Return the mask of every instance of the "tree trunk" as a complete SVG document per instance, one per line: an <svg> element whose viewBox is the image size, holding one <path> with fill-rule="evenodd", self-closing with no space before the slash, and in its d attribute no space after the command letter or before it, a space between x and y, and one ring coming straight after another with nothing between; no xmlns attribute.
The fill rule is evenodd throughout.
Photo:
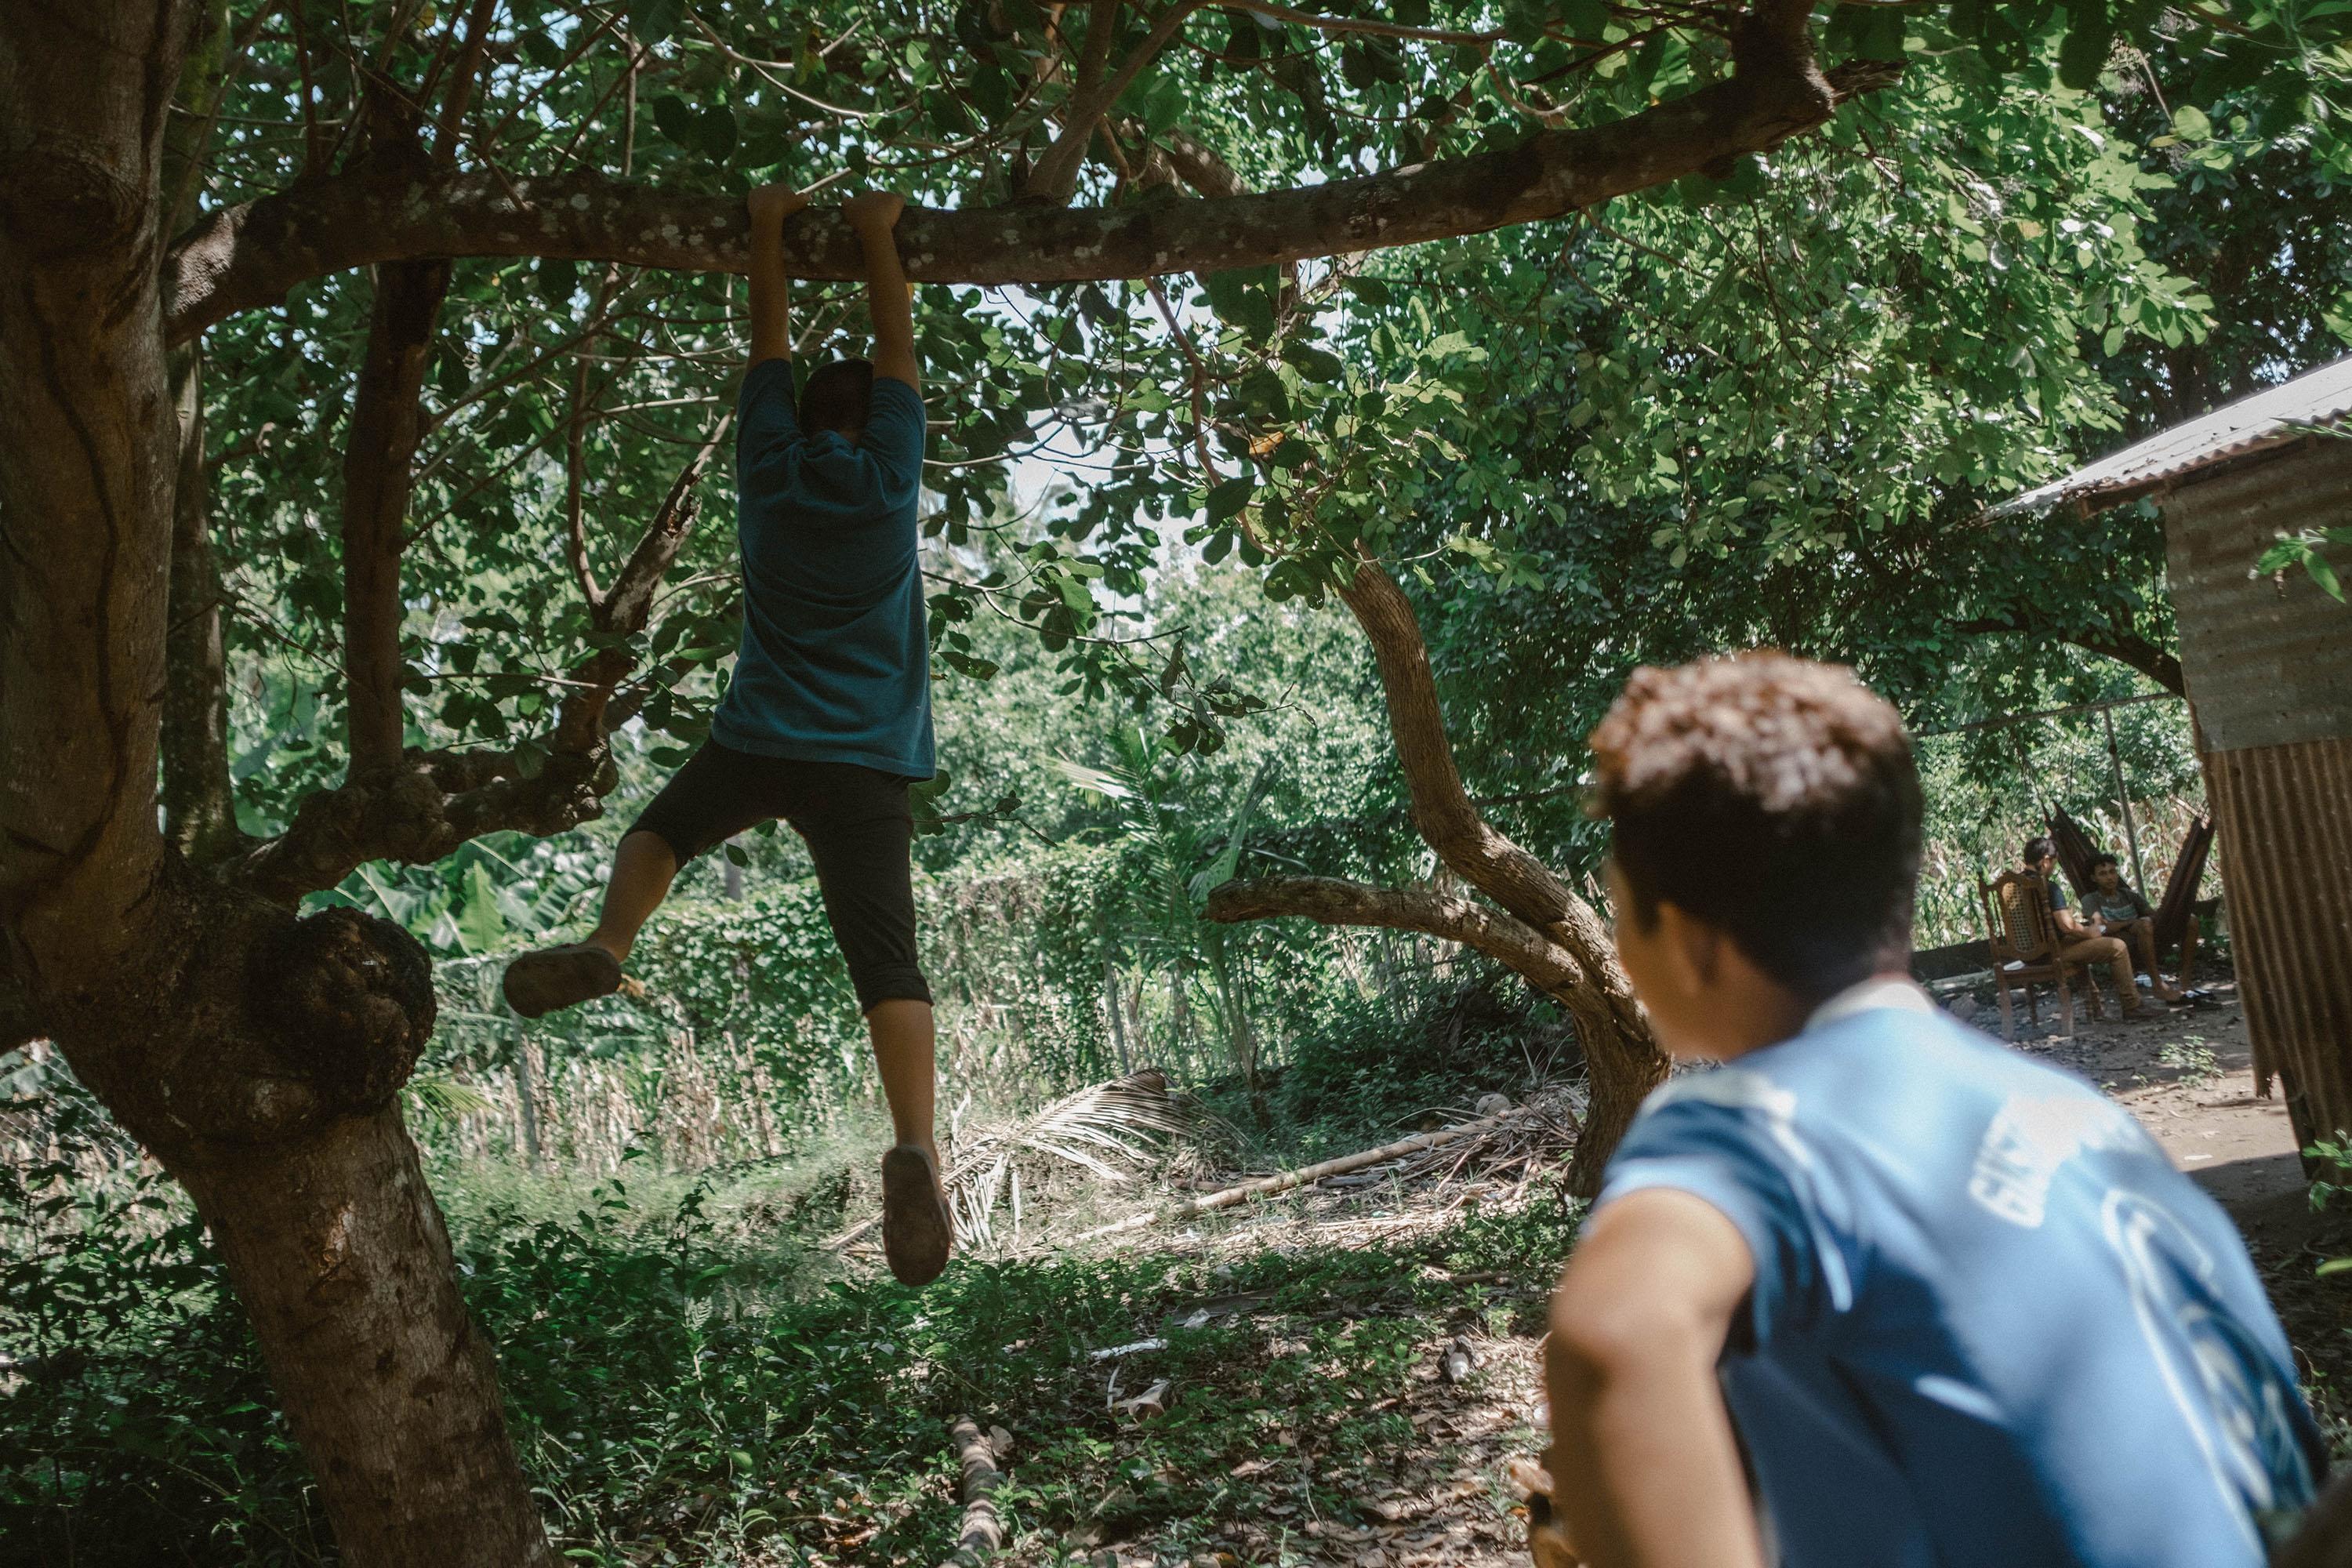
<svg viewBox="0 0 2352 1568"><path fill-rule="evenodd" d="M1602 1166L1648 1092L1663 1080L1670 1067L1623 973L1604 923L1550 868L1485 821L1465 790L1454 760L1423 636L1410 602L1383 567L1363 560L1340 595L1371 642L1416 826L1445 866L1571 958L1576 973L1569 984L1538 984L1563 1005L1575 1026L1591 1079L1591 1104L1570 1170L1570 1189L1587 1197L1597 1194Z"/></svg>
<svg viewBox="0 0 2352 1568"><path fill-rule="evenodd" d="M170 355L179 440L173 516L162 731L162 801L167 835L173 847L199 866L223 858L245 842L235 816L228 751L227 671L221 616L223 591L211 543L200 350L191 345Z"/></svg>
<svg viewBox="0 0 2352 1568"><path fill-rule="evenodd" d="M198 875L166 844L156 812L179 446L156 266L163 133L180 62L200 12L189 4L0 6L0 1047L47 1035L119 1121L191 1188L247 1305L347 1563L505 1568L549 1562L538 1512L511 1452L486 1348L467 1324L444 1234L398 1117L395 1099L433 1023L429 961L404 931L345 909L310 916Z"/></svg>
<svg viewBox="0 0 2352 1568"><path fill-rule="evenodd" d="M459 1563L507 1568L553 1562L506 1430L491 1350L457 1292L450 1241L395 1105L338 1120L300 1142L174 1167L210 1227L247 1312L292 1430L320 1481L344 1562L373 1568L451 1568Z"/></svg>
<svg viewBox="0 0 2352 1568"><path fill-rule="evenodd" d="M405 608L398 585L416 448L424 429L419 396L441 305L450 283L451 267L445 259L385 264L377 269L366 350L356 384L344 463L341 531L345 604L344 667L348 683L347 720L349 770L353 779L390 767L402 759L405 731L400 637Z"/></svg>

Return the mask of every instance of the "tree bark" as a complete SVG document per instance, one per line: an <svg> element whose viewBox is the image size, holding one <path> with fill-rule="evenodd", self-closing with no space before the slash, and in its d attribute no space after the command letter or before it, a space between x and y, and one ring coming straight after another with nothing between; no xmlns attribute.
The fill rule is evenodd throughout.
<svg viewBox="0 0 2352 1568"><path fill-rule="evenodd" d="M321 1484L343 1562L373 1567L450 1568L461 1563L507 1568L552 1563L542 1525L506 1431L492 1352L455 1289L451 1244L395 1104L341 1119L297 1142L173 1168L195 1199L235 1281L296 1438Z"/></svg>
<svg viewBox="0 0 2352 1568"><path fill-rule="evenodd" d="M194 1194L254 1322L347 1563L467 1568L548 1563L536 1509L512 1456L485 1347L472 1334L394 1100L433 1021L428 962L404 931L344 909L307 918L193 871L167 845L156 813L179 452L157 270L163 130L198 6L152 3L0 7L0 1032L47 1034L86 1085Z"/></svg>
<svg viewBox="0 0 2352 1568"><path fill-rule="evenodd" d="M161 788L166 836L174 849L194 863L205 866L227 856L246 841L235 816L229 757L227 670L222 623L223 590L210 539L209 483L205 457L201 353L193 347L173 352L170 361L179 434L164 664L166 679L161 722Z"/></svg>
<svg viewBox="0 0 2352 1568"><path fill-rule="evenodd" d="M1861 60L1823 74L1785 51L1754 53L1733 78L1601 127L1541 132L1518 146L1278 192L1098 209L1029 205L950 212L908 209L896 231L910 279L989 284L1098 280L1250 267L1452 237L1561 215L1709 169L1820 126L1843 100L1890 85L1900 68ZM170 339L179 342L227 316L279 300L295 283L353 267L436 257L544 256L697 271L744 272L749 267L748 220L739 197L682 195L593 174L521 179L373 165L300 183L288 191L210 213L174 246L168 259ZM787 267L800 279L853 280L863 276L863 258L848 226L831 211L809 210L786 224Z"/></svg>
<svg viewBox="0 0 2352 1568"><path fill-rule="evenodd" d="M345 604L344 632L349 776L355 781L398 763L405 739L400 635L405 610L399 588L399 564L405 544L415 454L424 430L419 397L440 308L450 282L451 266L445 258L385 264L377 269L367 344L355 391L344 459L341 533Z"/></svg>

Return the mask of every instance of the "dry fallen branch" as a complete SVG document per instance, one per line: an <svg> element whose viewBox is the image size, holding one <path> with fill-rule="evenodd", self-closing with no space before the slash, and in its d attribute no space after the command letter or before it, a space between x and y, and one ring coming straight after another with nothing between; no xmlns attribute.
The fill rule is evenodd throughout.
<svg viewBox="0 0 2352 1568"><path fill-rule="evenodd" d="M971 1416L959 1418L950 1430L961 1475L960 1493L965 1508L956 1550L941 1568L976 1568L1002 1545L1004 1531L992 1497L1003 1478L997 1467L995 1445Z"/></svg>
<svg viewBox="0 0 2352 1568"><path fill-rule="evenodd" d="M1075 1240L1087 1241L1168 1221L1192 1217L1402 1157L1424 1153L1494 1130L1519 1115L1515 1111L1407 1138L1397 1142L1289 1172L1273 1174L1081 1233Z"/></svg>

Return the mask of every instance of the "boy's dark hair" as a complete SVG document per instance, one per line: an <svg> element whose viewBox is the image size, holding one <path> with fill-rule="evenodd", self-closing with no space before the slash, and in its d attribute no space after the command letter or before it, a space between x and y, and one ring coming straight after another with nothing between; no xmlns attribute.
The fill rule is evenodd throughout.
<svg viewBox="0 0 2352 1568"><path fill-rule="evenodd" d="M2104 866L2115 866L2120 870L2120 862L2118 857L2111 852L2100 852L2093 856L2090 861L2090 868L2093 872Z"/></svg>
<svg viewBox="0 0 2352 1568"><path fill-rule="evenodd" d="M805 435L829 430L851 437L863 432L870 414L873 377L873 365L865 358L847 357L824 363L810 374L800 394L799 420Z"/></svg>
<svg viewBox="0 0 2352 1568"><path fill-rule="evenodd" d="M2046 836L2035 836L2026 840L2021 852L2021 863L2027 867L2037 866L2044 860L2054 857L2054 845L2053 839Z"/></svg>
<svg viewBox="0 0 2352 1568"><path fill-rule="evenodd" d="M1921 846L1922 797L1915 761L1898 713L1843 668L1763 650L1664 669L1639 668L1590 741L1597 764L1593 808L1614 822L1613 855L1643 929L1655 923L1659 901L1669 901L1723 931L1766 973L1808 1000L1820 1001L1875 972L1906 963Z"/></svg>

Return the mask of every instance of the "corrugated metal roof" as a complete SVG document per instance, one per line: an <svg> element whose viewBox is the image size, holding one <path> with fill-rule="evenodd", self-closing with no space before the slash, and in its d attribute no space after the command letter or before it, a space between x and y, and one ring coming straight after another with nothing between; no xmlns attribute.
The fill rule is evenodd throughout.
<svg viewBox="0 0 2352 1568"><path fill-rule="evenodd" d="M2141 493L2183 473L2296 437L2305 427L2336 424L2352 410L2352 358L2346 358L2174 427L1991 509L1991 515L2000 516L2037 510L2069 500L2112 504Z"/></svg>

